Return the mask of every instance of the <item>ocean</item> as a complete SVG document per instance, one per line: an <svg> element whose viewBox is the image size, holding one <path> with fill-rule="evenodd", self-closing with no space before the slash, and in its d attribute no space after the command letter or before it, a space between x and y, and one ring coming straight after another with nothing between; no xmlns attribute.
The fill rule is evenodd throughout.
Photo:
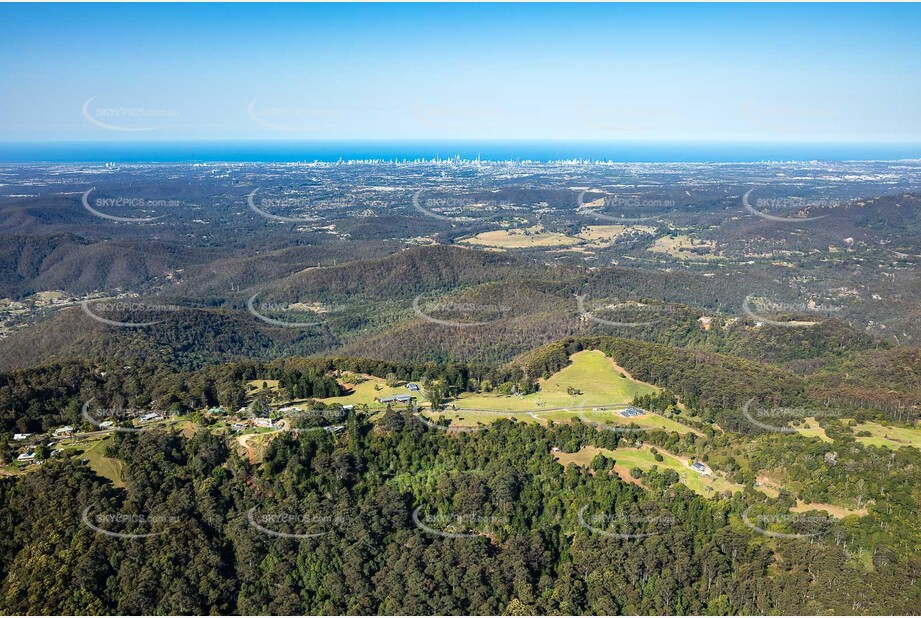
<svg viewBox="0 0 921 618"><path fill-rule="evenodd" d="M658 142L439 141L307 141L111 142L0 142L0 163L97 163L110 162L121 163L252 162L333 162L341 160L369 160L402 161L455 157L496 161L525 160L540 162L574 159L619 162L709 162L714 163L780 161L854 161L916 159L921 158L921 144L824 143Z"/></svg>

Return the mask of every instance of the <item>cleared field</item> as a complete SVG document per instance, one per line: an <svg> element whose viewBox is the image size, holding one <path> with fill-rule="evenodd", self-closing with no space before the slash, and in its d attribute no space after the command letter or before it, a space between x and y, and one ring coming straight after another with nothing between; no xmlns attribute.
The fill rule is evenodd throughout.
<svg viewBox="0 0 921 618"><path fill-rule="evenodd" d="M565 467L571 463L581 467L587 467L595 456L602 454L612 459L616 460L616 452L614 451L593 446L586 446L574 453L565 453L561 451L553 454L556 460Z"/></svg>
<svg viewBox="0 0 921 618"><path fill-rule="evenodd" d="M693 239L689 236L681 235L672 237L670 236L661 237L655 240L654 245L648 249L652 252L666 254L679 259L697 259L706 260L720 258L716 253L716 245L715 241Z"/></svg>
<svg viewBox="0 0 921 618"><path fill-rule="evenodd" d="M825 511L832 517L839 519L852 515L864 516L868 514L868 510L865 506L859 509L850 509L835 505L824 503L805 503L797 499L797 504L789 510L792 512L801 513L811 511Z"/></svg>
<svg viewBox="0 0 921 618"><path fill-rule="evenodd" d="M247 394L251 395L263 389L263 384L266 384L266 389L272 392L277 392L279 387L279 381L267 379L266 380L259 379L255 380L247 381Z"/></svg>
<svg viewBox="0 0 921 618"><path fill-rule="evenodd" d="M436 420L441 417L451 420L451 427L472 427L480 425L488 425L502 419L513 419L519 421L533 423L539 422L541 420L527 413L481 412L483 411L454 411L448 410L441 412L433 413L429 411L423 412L424 416L431 420Z"/></svg>
<svg viewBox="0 0 921 618"><path fill-rule="evenodd" d="M872 436L857 436L856 440L864 444L880 447L884 446L894 449L910 446L921 449L921 428L901 426L885 426L871 422L860 423L852 428L855 434L859 432L869 432Z"/></svg>
<svg viewBox="0 0 921 618"><path fill-rule="evenodd" d="M756 477L758 485L757 489L770 497L775 498L779 496L782 485L778 482L765 475L760 475Z"/></svg>
<svg viewBox="0 0 921 618"><path fill-rule="evenodd" d="M405 386L389 387L384 379L372 376L363 375L364 380L356 384L343 379L339 382L349 385L353 391L350 395L327 398L317 400L327 404L358 405L366 405L372 408L382 406L375 399L400 394L409 394L410 392ZM417 397L417 404L423 400L422 394L414 393Z"/></svg>
<svg viewBox="0 0 921 618"><path fill-rule="evenodd" d="M682 483L694 492L706 497L711 496L716 492L737 492L743 489L742 485L730 482L714 471L712 476L705 475L689 467L689 462L659 449L659 453L663 458L662 462L657 462L648 444L638 448L619 448L613 451L591 447L586 447L574 454L556 453L555 457L564 466L570 463L586 467L599 452L615 460L615 470L622 479L628 482L637 482L629 474L630 468L639 468L646 471L657 465L660 470L671 469L678 473Z"/></svg>
<svg viewBox="0 0 921 618"><path fill-rule="evenodd" d="M653 414L647 414L640 417L626 418L619 415L619 409L609 409L605 411L579 410L565 410L549 412L494 412L478 410L448 410L436 413L425 412L426 418L435 419L441 416L451 420L451 425L457 427L467 427L490 424L501 419L513 419L518 421L546 425L549 420L558 423L566 423L576 419L601 424L609 424L627 427L633 422L640 427L673 431L683 435L689 432L699 433L688 427L669 419Z"/></svg>
<svg viewBox="0 0 921 618"><path fill-rule="evenodd" d="M598 225L596 226L587 226L581 229L578 237L591 243L601 246L612 243L617 237L623 233L626 228L624 225Z"/></svg>
<svg viewBox="0 0 921 618"><path fill-rule="evenodd" d="M115 487L124 487L125 485L122 475L123 464L120 460L104 456L105 450L112 442L112 436L105 438L66 446L66 450L83 450L78 457L88 459L87 465L98 475L111 481Z"/></svg>
<svg viewBox="0 0 921 618"><path fill-rule="evenodd" d="M641 416L626 418L620 415L618 410L599 411L589 410L581 411L577 414L569 414L570 417L576 416L594 423L628 426L634 423L639 427L653 429L661 429L669 432L673 431L682 435L691 432L701 435L698 431L683 425L675 421L656 414L648 413ZM548 413L541 416L551 420L562 420L564 416L556 417L557 413Z"/></svg>
<svg viewBox="0 0 921 618"><path fill-rule="evenodd" d="M794 426L798 433L805 436L818 438L826 442L833 442L833 440L827 436L825 431L814 417L807 417L804 423L798 426Z"/></svg>
<svg viewBox="0 0 921 618"><path fill-rule="evenodd" d="M703 496L711 496L716 492L729 491L733 492L742 491L743 485L730 482L716 472L709 476L691 469L688 462L659 449L659 453L663 458L663 462L656 462L649 446L644 445L640 448L617 448L615 461L628 469L635 467L641 468L645 471L651 469L654 464L661 469L669 468L673 470L679 474L682 483L696 493Z"/></svg>
<svg viewBox="0 0 921 618"><path fill-rule="evenodd" d="M537 226L529 228L495 230L481 233L469 238L459 240L458 242L470 245L503 249L537 248L546 247L561 247L570 246L580 243L581 239L567 236L559 233L547 232L541 227Z"/></svg>
<svg viewBox="0 0 921 618"><path fill-rule="evenodd" d="M511 396L492 393L464 393L454 402L458 408L509 412L551 410L555 408L605 406L631 403L635 395L653 393L658 390L655 386L632 379L609 358L598 350L578 352L571 357L571 364L541 382L540 389L537 393L523 396ZM570 387L577 394L570 394Z"/></svg>

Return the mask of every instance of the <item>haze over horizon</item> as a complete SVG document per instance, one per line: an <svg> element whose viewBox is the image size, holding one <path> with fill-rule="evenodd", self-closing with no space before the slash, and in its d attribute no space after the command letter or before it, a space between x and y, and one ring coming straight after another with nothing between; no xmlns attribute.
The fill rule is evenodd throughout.
<svg viewBox="0 0 921 618"><path fill-rule="evenodd" d="M921 9L908 5L777 5L773 6L475 5L260 5L235 5L0 6L0 52L6 60L0 70L0 142L94 141L321 140L519 140L638 142L674 141L919 143L920 45L917 34Z"/></svg>

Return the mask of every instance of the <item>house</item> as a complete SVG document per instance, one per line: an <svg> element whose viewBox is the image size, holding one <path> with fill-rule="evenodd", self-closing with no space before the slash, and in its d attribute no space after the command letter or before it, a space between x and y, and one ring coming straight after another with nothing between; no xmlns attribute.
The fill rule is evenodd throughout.
<svg viewBox="0 0 921 618"><path fill-rule="evenodd" d="M645 414L645 411L638 408L632 406L628 406L628 407L621 411L620 414L623 417L628 418L632 418L641 416Z"/></svg>
<svg viewBox="0 0 921 618"><path fill-rule="evenodd" d="M73 434L74 428L68 425L57 429L52 433L53 437L57 438L69 436Z"/></svg>
<svg viewBox="0 0 921 618"><path fill-rule="evenodd" d="M233 431L239 432L244 430L249 426L243 423L234 423L231 427Z"/></svg>
<svg viewBox="0 0 921 618"><path fill-rule="evenodd" d="M698 321L701 329L705 331L711 331L713 318L709 316L703 316L698 319Z"/></svg>
<svg viewBox="0 0 921 618"><path fill-rule="evenodd" d="M17 433L13 436L14 441L21 441L25 440L34 434L28 433Z"/></svg>
<svg viewBox="0 0 921 618"><path fill-rule="evenodd" d="M420 390L420 386L416 383L412 382L408 382L406 386L410 391L419 392Z"/></svg>
<svg viewBox="0 0 921 618"><path fill-rule="evenodd" d="M208 413L213 414L226 414L226 412L224 408L220 407L213 407L208 410Z"/></svg>
<svg viewBox="0 0 921 618"><path fill-rule="evenodd" d="M329 431L332 433L339 433L343 431L345 426L341 425L332 425L330 426L326 426L323 428L327 431Z"/></svg>
<svg viewBox="0 0 921 618"><path fill-rule="evenodd" d="M694 470L702 474L706 475L710 474L710 469L704 464L700 462L694 461L690 467Z"/></svg>
<svg viewBox="0 0 921 618"><path fill-rule="evenodd" d="M410 403L416 399L415 395L408 394L400 394L387 397L383 397L379 400L381 404L396 403L402 403L406 404Z"/></svg>
<svg viewBox="0 0 921 618"><path fill-rule="evenodd" d="M100 423L99 423L98 427L101 429L107 429L113 427L115 424L115 422L111 420L107 420Z"/></svg>
<svg viewBox="0 0 921 618"><path fill-rule="evenodd" d="M146 422L152 422L162 420L164 418L157 413L153 412L141 416L140 421L142 423Z"/></svg>
<svg viewBox="0 0 921 618"><path fill-rule="evenodd" d="M35 456L34 453L36 448L32 447L29 447L26 452L22 453L17 457L17 461L33 461Z"/></svg>
<svg viewBox="0 0 921 618"><path fill-rule="evenodd" d="M349 404L347 405L343 405L342 407L343 411L349 412L347 411L353 411L355 407L353 404Z"/></svg>
<svg viewBox="0 0 921 618"><path fill-rule="evenodd" d="M281 420L277 421L267 417L258 417L253 420L255 427L268 428L272 428Z"/></svg>

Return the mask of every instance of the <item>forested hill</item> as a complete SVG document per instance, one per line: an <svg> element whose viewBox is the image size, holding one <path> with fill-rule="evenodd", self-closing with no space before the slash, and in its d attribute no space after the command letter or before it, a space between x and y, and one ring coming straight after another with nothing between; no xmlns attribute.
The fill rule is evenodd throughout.
<svg viewBox="0 0 921 618"><path fill-rule="evenodd" d="M107 454L121 462L125 488L116 488L73 459L49 462L32 474L0 481L0 612L11 614L483 614L496 615L573 614L913 614L921 603L917 533L886 534L887 512L906 513L901 505L831 524L803 524L801 538L776 538L759 534L742 521L753 506L782 519L784 504L752 491L704 498L683 487L674 471L646 473L640 485L619 481L604 456L586 466L561 466L551 453L558 446L571 453L590 446L605 447L616 462L624 447L616 435L576 424L551 427L501 421L487 431L457 435L431 429L407 415L391 412L376 428L354 413L340 435L325 431L280 435L271 441L261 464L251 464L206 430L187 438L170 433L118 434ZM917 450L900 453L890 474L903 486L906 468L919 465ZM130 536L116 537L93 530L84 520L108 531Z"/></svg>
<svg viewBox="0 0 921 618"><path fill-rule="evenodd" d="M739 273L716 278L690 273L666 273L618 268L589 269L571 266L552 267L509 255L451 247L416 247L381 258L371 257L336 265L315 265L322 260L313 247L289 248L264 256L215 262L205 271L183 273L169 295L132 297L124 302L171 310L128 313L98 311L103 318L131 322L157 322L152 327L122 328L100 323L73 306L0 341L0 369L33 366L63 359L118 359L125 363L160 362L185 370L242 358L265 360L288 355L320 354L379 358L400 361L467 362L502 364L533 348L567 337L610 335L775 363L794 362L890 346L834 318L820 317L803 329L761 323L742 312L746 288ZM269 318L306 326L284 327L261 319L248 310L248 302L255 297L255 309ZM445 326L437 320L456 322L458 327ZM318 262L303 266L308 256ZM797 319L794 314L775 319Z"/></svg>

